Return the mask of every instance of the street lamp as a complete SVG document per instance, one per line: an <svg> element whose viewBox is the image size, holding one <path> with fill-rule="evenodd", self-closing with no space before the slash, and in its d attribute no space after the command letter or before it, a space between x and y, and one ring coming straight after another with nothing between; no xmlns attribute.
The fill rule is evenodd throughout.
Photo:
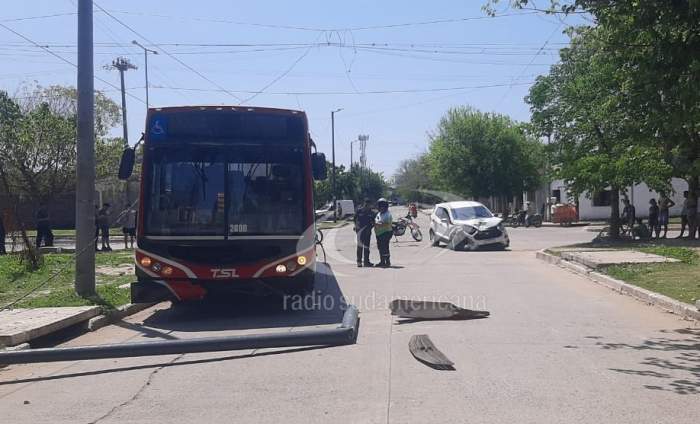
<svg viewBox="0 0 700 424"><path fill-rule="evenodd" d="M146 99L147 109L149 106L149 90L148 69L148 53L151 53L157 56L158 52L147 48L134 39L131 43L143 49L144 53L145 82L146 90Z"/></svg>
<svg viewBox="0 0 700 424"><path fill-rule="evenodd" d="M336 198L337 200L336 191L336 175L335 152L335 144L334 140L335 136L334 123L334 115L344 109L339 108L338 109L331 111L332 142L332 190L333 212L333 218L334 222L337 222L337 205Z"/></svg>

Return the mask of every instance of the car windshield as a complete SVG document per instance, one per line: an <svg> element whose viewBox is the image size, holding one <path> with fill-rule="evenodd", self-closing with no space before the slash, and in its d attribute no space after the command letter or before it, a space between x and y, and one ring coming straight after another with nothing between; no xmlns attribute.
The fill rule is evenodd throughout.
<svg viewBox="0 0 700 424"><path fill-rule="evenodd" d="M484 206L480 205L478 206L468 206L456 208L452 208L452 214L456 220L468 220L478 218L488 218L493 217L492 213Z"/></svg>
<svg viewBox="0 0 700 424"><path fill-rule="evenodd" d="M151 235L175 235L218 236L244 234L301 234L303 227L303 200L302 147L288 146L239 145L217 149L189 146L177 148L158 148L151 153L153 164L150 178L146 214L146 234Z"/></svg>

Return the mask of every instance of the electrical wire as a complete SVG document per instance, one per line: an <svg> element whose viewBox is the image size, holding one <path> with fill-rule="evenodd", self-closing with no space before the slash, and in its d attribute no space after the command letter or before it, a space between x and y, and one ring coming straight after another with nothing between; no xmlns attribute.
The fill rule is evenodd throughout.
<svg viewBox="0 0 700 424"><path fill-rule="evenodd" d="M233 93L227 90L222 86L204 75L163 48L159 46L159 50L178 63L209 83L218 88L223 92L228 94L239 101L242 99ZM157 44L153 42L116 17L101 6L97 2L93 2L94 6L128 30L148 43L152 46L157 46Z"/></svg>
<svg viewBox="0 0 700 424"><path fill-rule="evenodd" d="M289 95L293 96L310 95L366 95L389 94L399 94L422 93L466 90L502 87L508 87L511 83L505 83L501 84L490 84L471 86L447 87L439 88L417 89L378 90L361 91L357 92L353 91L334 91L284 92L267 92L267 94L274 95ZM218 90L208 89L167 86L154 86L150 88L202 92L218 92ZM258 94L263 94L264 91L257 91L235 90L235 92L240 93L257 95ZM533 81L517 83L512 85L531 85Z"/></svg>
<svg viewBox="0 0 700 424"><path fill-rule="evenodd" d="M68 262L61 267L46 279L31 289L26 292L18 298L5 305L0 308L0 312L9 309L40 289L46 286L50 282L67 269L69 265L73 265L73 262ZM126 216L126 212L134 207L138 203L138 199L137 199L117 216L113 221L111 225L118 224ZM99 237L95 237L90 244L85 247L80 251L73 254L73 261L86 252L95 248L93 244L97 243Z"/></svg>
<svg viewBox="0 0 700 424"><path fill-rule="evenodd" d="M54 52L50 49L37 43L24 35L18 32L4 24L0 22L0 27L1 27L21 38L34 45L40 48L51 55L64 62L76 68L77 68L77 65L60 55ZM95 80L97 80L111 87L116 89L120 89L120 88L108 81L96 76L93 76ZM144 104L147 104L144 100L132 94L127 92L126 94L132 98Z"/></svg>

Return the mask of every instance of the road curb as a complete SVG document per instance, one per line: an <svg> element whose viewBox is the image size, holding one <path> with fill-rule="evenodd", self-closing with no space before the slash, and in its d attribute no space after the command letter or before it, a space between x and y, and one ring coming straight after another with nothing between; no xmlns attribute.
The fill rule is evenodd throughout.
<svg viewBox="0 0 700 424"><path fill-rule="evenodd" d="M95 331L108 325L153 306L156 303L139 303L135 304L131 303L129 304L123 305L114 310L109 311L103 314L93 318L87 321L86 327L88 331Z"/></svg>
<svg viewBox="0 0 700 424"><path fill-rule="evenodd" d="M611 277L580 264L571 262L546 252L543 250L535 252L537 258L551 264L556 265L582 276L598 284L602 285L622 294L628 295L649 305L654 306L664 311L673 313L680 316L685 319L691 320L700 321L700 301L695 306L678 301L669 297L625 282Z"/></svg>

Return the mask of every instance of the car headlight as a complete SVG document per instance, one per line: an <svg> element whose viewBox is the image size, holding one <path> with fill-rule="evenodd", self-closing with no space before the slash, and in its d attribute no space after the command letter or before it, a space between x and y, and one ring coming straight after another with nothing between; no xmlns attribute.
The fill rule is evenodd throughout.
<svg viewBox="0 0 700 424"><path fill-rule="evenodd" d="M497 225L498 230L503 231L504 231L504 226L502 222Z"/></svg>
<svg viewBox="0 0 700 424"><path fill-rule="evenodd" d="M475 227L468 225L463 225L463 228L466 233L471 235L477 232L477 230Z"/></svg>

